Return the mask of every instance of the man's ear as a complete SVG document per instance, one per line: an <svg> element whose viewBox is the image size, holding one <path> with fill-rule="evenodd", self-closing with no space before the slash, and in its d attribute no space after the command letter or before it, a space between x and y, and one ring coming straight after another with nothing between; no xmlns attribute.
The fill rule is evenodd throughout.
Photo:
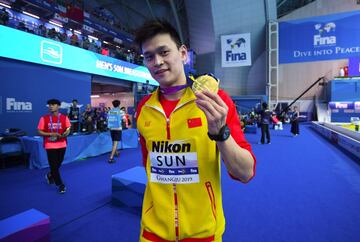
<svg viewBox="0 0 360 242"><path fill-rule="evenodd" d="M182 62L185 63L186 63L186 62L188 58L188 50L186 46L185 45L181 45L179 49L179 50L181 54Z"/></svg>

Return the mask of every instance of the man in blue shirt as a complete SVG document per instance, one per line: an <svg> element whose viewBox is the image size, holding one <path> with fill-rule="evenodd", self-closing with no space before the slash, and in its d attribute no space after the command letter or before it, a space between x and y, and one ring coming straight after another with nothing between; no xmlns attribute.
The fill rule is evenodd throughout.
<svg viewBox="0 0 360 242"><path fill-rule="evenodd" d="M110 130L112 141L112 149L108 163L114 163L115 161L113 156L118 155L117 146L119 141L121 141L122 131L122 121L125 115L125 113L119 108L120 104L120 100L116 100L112 101L113 107L108 113L107 119L108 123L108 127Z"/></svg>

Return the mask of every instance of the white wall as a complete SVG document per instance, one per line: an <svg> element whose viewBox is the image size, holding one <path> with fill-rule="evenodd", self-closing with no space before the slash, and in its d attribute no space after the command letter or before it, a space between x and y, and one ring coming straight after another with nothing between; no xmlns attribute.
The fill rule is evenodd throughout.
<svg viewBox="0 0 360 242"><path fill-rule="evenodd" d="M243 1L233 0L211 0L214 23L215 43L216 48L215 55L215 74L222 80L221 87L228 91L232 95L258 95L265 94L266 76L266 62L263 54L266 49L266 24L267 20L266 5L266 1L242 0ZM252 66L225 68L221 67L221 46L220 35L236 34L239 33L251 33L251 52ZM275 2L267 1L272 3L273 7L268 9L274 11Z"/></svg>
<svg viewBox="0 0 360 242"><path fill-rule="evenodd" d="M197 0L195 1L185 1L188 24L190 42L190 46L196 53L196 67L198 74L207 73L214 73L215 39L213 25L213 19L211 7L211 4L209 0Z"/></svg>
<svg viewBox="0 0 360 242"><path fill-rule="evenodd" d="M100 105L100 103L105 103L105 106L108 107L113 107L112 102L113 100L117 99L121 101L120 107L133 107L134 105L134 98L132 93L114 93L114 95L110 94L103 94L98 98L91 98L91 105L94 107L99 107Z"/></svg>
<svg viewBox="0 0 360 242"><path fill-rule="evenodd" d="M231 95L237 96L242 95L264 95L266 92L265 88L266 82L266 60L265 56L266 42L266 34L265 27L267 19L274 19L276 15L276 0L198 0L194 1L185 1L187 10L188 18L189 32L191 48L197 52L197 63L196 67L200 74L204 72L211 72L221 79L220 86ZM238 33L251 33L251 52L252 66L241 67L221 68L221 50L220 35L235 34Z"/></svg>

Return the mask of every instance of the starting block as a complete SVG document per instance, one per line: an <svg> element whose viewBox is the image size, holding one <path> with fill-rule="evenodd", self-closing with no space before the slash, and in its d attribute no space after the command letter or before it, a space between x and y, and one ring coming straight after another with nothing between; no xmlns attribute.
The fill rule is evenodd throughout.
<svg viewBox="0 0 360 242"><path fill-rule="evenodd" d="M119 206L125 205L129 207L142 207L143 196L147 182L147 178L145 168L140 166L137 166L122 172L112 175L112 203L115 205L121 205Z"/></svg>
<svg viewBox="0 0 360 242"><path fill-rule="evenodd" d="M50 220L49 216L35 209L31 209L16 215L7 218L0 221L0 242L16 242L20 241L35 242L50 242Z"/></svg>

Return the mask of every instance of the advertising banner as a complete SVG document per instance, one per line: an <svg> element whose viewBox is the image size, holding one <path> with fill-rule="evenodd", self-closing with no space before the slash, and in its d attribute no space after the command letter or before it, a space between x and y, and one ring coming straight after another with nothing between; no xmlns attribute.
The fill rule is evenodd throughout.
<svg viewBox="0 0 360 242"><path fill-rule="evenodd" d="M337 14L316 17L290 21L280 22L279 27L279 64L302 62L341 59L346 59L360 55L360 29L358 24L360 21L360 11L355 11L353 12L349 12Z"/></svg>
<svg viewBox="0 0 360 242"><path fill-rule="evenodd" d="M41 116L48 113L47 100L54 98L61 100L61 112L66 114L70 106L73 99L77 99L81 112L84 111L86 104L90 103L91 87L91 75L83 73L54 68L43 65L38 65L4 58L0 58L0 72L2 76L0 92L0 132L10 128L18 128L27 132L28 135L37 135L37 125Z"/></svg>
<svg viewBox="0 0 360 242"><path fill-rule="evenodd" d="M150 81L148 83L156 85L157 83L151 76L146 67L134 64L99 54L80 48L28 33L0 25L0 46L5 46L8 48L0 48L0 57L2 57L24 61L44 65L76 71L116 78L136 82L146 83L146 79Z"/></svg>

